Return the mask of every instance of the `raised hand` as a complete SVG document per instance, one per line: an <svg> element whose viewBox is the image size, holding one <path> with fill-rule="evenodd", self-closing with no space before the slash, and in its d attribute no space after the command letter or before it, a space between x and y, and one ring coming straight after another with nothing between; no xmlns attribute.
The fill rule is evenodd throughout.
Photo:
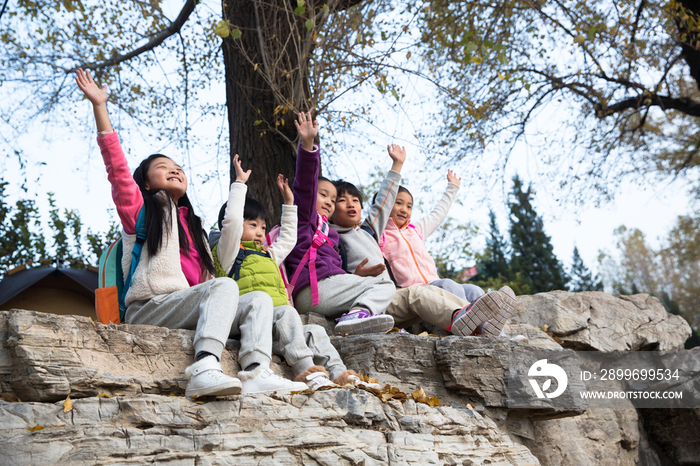
<svg viewBox="0 0 700 466"><path fill-rule="evenodd" d="M448 169L447 180L452 183L457 184L455 185L459 186L461 182L461 176L459 179L453 171Z"/></svg>
<svg viewBox="0 0 700 466"><path fill-rule="evenodd" d="M87 99L95 106L104 105L107 101L108 96L107 91L107 86L103 85L101 89L94 81L90 74L89 70L85 72L81 69L77 69L75 80L78 86L83 92Z"/></svg>
<svg viewBox="0 0 700 466"><path fill-rule="evenodd" d="M244 185L248 180L252 170L243 171L238 153L234 157L233 161L236 173L236 181L241 181Z"/></svg>
<svg viewBox="0 0 700 466"><path fill-rule="evenodd" d="M402 166L406 158L406 154L405 147L394 144L386 146L389 154L389 155L393 161L392 170L400 173Z"/></svg>
<svg viewBox="0 0 700 466"><path fill-rule="evenodd" d="M284 204L289 205L294 205L294 198L293 193L288 183L288 179L285 179L283 175L279 174L277 178L277 184L282 194L284 200Z"/></svg>
<svg viewBox="0 0 700 466"><path fill-rule="evenodd" d="M308 151L313 151L314 140L318 133L319 127L317 121L312 119L311 114L302 112L298 114L298 119L294 121L299 135L302 140L302 147Z"/></svg>
<svg viewBox="0 0 700 466"><path fill-rule="evenodd" d="M383 273L386 268L385 264L379 264L369 267L365 267L369 259L367 257L359 264L354 272L354 274L362 277L366 277L370 276L372 277L376 277Z"/></svg>

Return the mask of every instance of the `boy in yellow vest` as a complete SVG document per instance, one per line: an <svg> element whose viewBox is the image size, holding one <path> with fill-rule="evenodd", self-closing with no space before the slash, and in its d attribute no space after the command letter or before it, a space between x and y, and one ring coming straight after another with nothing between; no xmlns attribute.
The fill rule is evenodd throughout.
<svg viewBox="0 0 700 466"><path fill-rule="evenodd" d="M209 238L215 263L217 277L228 276L236 280L241 295L254 291L264 291L271 296L274 308L273 317L273 353L283 356L297 375L295 381L304 383L313 390L326 386L343 385L347 383L363 384L356 373L346 368L323 328L317 325L303 325L298 313L290 304L279 267L296 243L297 221L297 207L287 181L280 174L277 183L285 201L282 212L280 235L268 248L265 244L266 230L266 213L264 208L256 199L246 198L248 179L252 170L243 171L237 154L233 160L236 171L236 181L231 186L228 202L222 207L219 217L220 234L212 231Z"/></svg>

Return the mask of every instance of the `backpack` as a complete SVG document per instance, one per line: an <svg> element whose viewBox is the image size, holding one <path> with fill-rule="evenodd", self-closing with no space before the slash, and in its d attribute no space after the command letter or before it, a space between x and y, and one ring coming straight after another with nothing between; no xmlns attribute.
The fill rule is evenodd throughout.
<svg viewBox="0 0 700 466"><path fill-rule="evenodd" d="M139 212L136 224L136 241L133 248L130 269L125 281L122 266L123 247L121 238L113 242L101 256L99 260L98 287L95 291L95 304L98 321L105 324L124 322L126 308L125 297L130 287L133 275L139 262L142 249L146 239L145 212L145 206Z"/></svg>

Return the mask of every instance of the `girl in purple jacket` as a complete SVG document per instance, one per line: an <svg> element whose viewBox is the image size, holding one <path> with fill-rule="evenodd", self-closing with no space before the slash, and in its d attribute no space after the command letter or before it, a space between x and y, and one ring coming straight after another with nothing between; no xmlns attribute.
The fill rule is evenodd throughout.
<svg viewBox="0 0 700 466"><path fill-rule="evenodd" d="M300 113L295 122L301 141L297 156L295 179L293 185L295 203L298 207L298 234L297 244L286 260L287 271L293 288L292 293L296 308L302 313L314 312L331 317L338 317L335 332L343 334L354 334L383 332L393 327L393 318L383 313L395 295L395 284L386 278L370 276L371 272L359 267L354 274L345 274L338 248L339 234L328 226L328 221L335 209L336 189L330 181L319 176L320 150L313 142L318 133L318 123L308 114Z"/></svg>

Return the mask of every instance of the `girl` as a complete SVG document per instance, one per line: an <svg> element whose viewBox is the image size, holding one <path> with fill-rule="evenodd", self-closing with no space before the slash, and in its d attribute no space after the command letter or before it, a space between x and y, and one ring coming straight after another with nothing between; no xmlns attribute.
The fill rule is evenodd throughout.
<svg viewBox="0 0 700 466"><path fill-rule="evenodd" d="M452 171L448 170L447 178L448 186L444 195L430 214L414 224L410 223L414 198L407 189L400 185L384 234L381 237L379 243L384 256L387 260L399 287L408 287L412 285L431 285L442 288L471 303L476 302L485 292L479 287L472 284L459 284L449 279L439 279L435 263L424 246L424 238L432 234L444 220L455 197L461 181ZM515 296L510 288L505 287L498 291L503 294L504 306L500 306L503 311L484 325L480 325L478 331L495 335L499 335L514 306ZM466 328L471 328L471 324Z"/></svg>
<svg viewBox="0 0 700 466"><path fill-rule="evenodd" d="M342 268L342 261L335 247L339 240L338 233L329 228L328 220L333 214L335 207L336 189L329 180L319 177L319 149L313 144L318 131L318 123L312 119L310 114L300 113L295 122L301 141L297 156L295 179L293 185L295 203L298 207L298 236L297 244L285 261L296 308L302 313L315 312L332 317L340 317L334 331L345 334L373 333L386 331L394 326L393 318L383 313L394 297L395 289L393 282L383 277L368 277L346 274Z"/></svg>
<svg viewBox="0 0 700 466"><path fill-rule="evenodd" d="M269 296L260 292L250 293L239 299L237 283L228 279L213 279L214 263L202 229L202 222L194 213L186 193L187 179L182 169L168 157L158 154L151 155L138 166L132 178L116 132L112 128L106 107L107 95L106 85L99 89L89 74L79 68L76 79L78 86L92 104L98 132L98 142L112 188L112 194L123 229L123 270L129 271L132 250L136 241L135 226L141 208L145 210L146 241L125 299L125 323L142 324L195 330L194 342L195 362L184 371L188 381L186 392L188 398L200 396L221 396L289 388L289 381L276 376L270 369L272 328L264 322L271 322L272 307ZM237 373L241 380L224 375L219 361L228 337L238 334L242 337L238 363L246 370ZM253 370L262 366L261 372Z"/></svg>

